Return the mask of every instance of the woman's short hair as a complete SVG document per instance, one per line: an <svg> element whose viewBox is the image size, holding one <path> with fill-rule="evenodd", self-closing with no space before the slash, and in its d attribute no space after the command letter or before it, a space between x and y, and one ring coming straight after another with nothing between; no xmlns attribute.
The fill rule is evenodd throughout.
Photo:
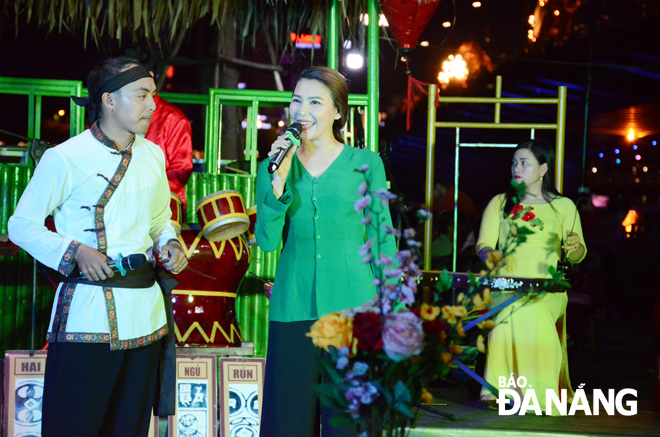
<svg viewBox="0 0 660 437"><path fill-rule="evenodd" d="M344 139L341 133L342 128L345 126L348 114L348 86L346 80L342 74L335 70L327 67L319 66L312 66L303 71L298 78L298 82L303 79L319 81L328 89L334 104L340 115L340 119L334 121L333 126L333 133L336 140L343 143Z"/></svg>

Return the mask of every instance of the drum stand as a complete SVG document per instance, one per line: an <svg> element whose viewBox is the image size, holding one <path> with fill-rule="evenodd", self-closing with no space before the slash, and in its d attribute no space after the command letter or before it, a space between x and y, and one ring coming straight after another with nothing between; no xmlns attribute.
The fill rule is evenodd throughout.
<svg viewBox="0 0 660 437"><path fill-rule="evenodd" d="M176 346L176 353L179 354L191 356L202 355L214 355L218 357L249 357L254 356L254 342L250 341L242 341L239 347L208 347L182 346Z"/></svg>

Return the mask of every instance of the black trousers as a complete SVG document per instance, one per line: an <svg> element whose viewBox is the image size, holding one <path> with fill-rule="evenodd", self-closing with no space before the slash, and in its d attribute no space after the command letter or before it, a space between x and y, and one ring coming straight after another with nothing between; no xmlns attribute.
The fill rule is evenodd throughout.
<svg viewBox="0 0 660 437"><path fill-rule="evenodd" d="M66 436L89 437L107 436L118 437L144 437L148 435L150 415L154 404L161 340L150 345L130 350L110 351L108 344L94 344L58 342L49 344L45 373L43 405L42 437L61 437Z"/></svg>
<svg viewBox="0 0 660 437"><path fill-rule="evenodd" d="M314 358L320 356L322 349L314 346L310 338L305 336L314 321L302 321L300 322L270 322L267 356L260 427L260 437L336 437L357 435L353 428L335 428L330 426L328 421L337 411L330 408L323 408L321 413L320 404L313 390L320 381Z"/></svg>

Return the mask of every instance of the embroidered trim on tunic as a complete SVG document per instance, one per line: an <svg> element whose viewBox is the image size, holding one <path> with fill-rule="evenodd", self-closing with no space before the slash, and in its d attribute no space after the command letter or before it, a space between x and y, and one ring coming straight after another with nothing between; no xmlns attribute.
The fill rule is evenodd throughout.
<svg viewBox="0 0 660 437"><path fill-rule="evenodd" d="M57 336L57 342L70 342L93 343L110 343L110 338L109 334L101 333L59 333ZM51 331L47 335L47 342L55 342L55 337Z"/></svg>
<svg viewBox="0 0 660 437"><path fill-rule="evenodd" d="M55 315L53 319L53 324L50 331L54 333L58 331L64 332L70 304L71 302L76 285L75 283L68 283L64 289L64 287L60 290L57 303ZM60 319L62 322L60 325Z"/></svg>
<svg viewBox="0 0 660 437"><path fill-rule="evenodd" d="M129 150L127 154L123 155L120 163L113 177L95 207L94 222L98 240L98 250L105 255L107 255L107 245L106 230L104 224L104 210L125 174L132 158L132 152Z"/></svg>
<svg viewBox="0 0 660 437"><path fill-rule="evenodd" d="M126 173L132 158L132 146L135 140L135 136L124 150L120 151L115 142L106 136L99 127L97 120L90 129L94 137L104 145L110 148L121 152L121 160L114 175L109 179L101 174L96 175L108 181L108 185L95 206L94 221L98 242L98 250L105 255L107 255L107 236L104 224L104 211L112 196L115 192ZM118 326L115 301L112 288L108 287L103 287L110 333L110 340L111 350L121 349L124 342L120 342L118 336ZM64 341L74 341L76 334L66 334ZM140 340L141 343L145 340ZM71 340L68 339L70 335Z"/></svg>
<svg viewBox="0 0 660 437"><path fill-rule="evenodd" d="M110 335L111 350L115 350L119 349L118 329L118 325L116 313L116 309L114 296L112 288L108 287L103 287L104 297L105 295L106 310L108 318L109 327Z"/></svg>
<svg viewBox="0 0 660 437"><path fill-rule="evenodd" d="M135 140L135 135L129 144L121 154L122 158L116 171L111 180L100 174L98 176L102 177L108 181L108 186L101 196L95 207L94 222L98 240L98 250L105 255L107 255L107 245L106 232L104 224L104 210L125 174L132 158L132 146ZM119 150L115 142L106 136L101 130L98 125L98 120L89 128L94 137L104 145L114 150Z"/></svg>
<svg viewBox="0 0 660 437"><path fill-rule="evenodd" d="M81 243L75 240L70 243L62 258L58 267L58 272L63 275L67 276L73 269L75 262L74 263L75 256L79 247Z"/></svg>
<svg viewBox="0 0 660 437"><path fill-rule="evenodd" d="M119 341L117 349L113 349L111 344L111 350L117 350L132 349L151 344L166 336L168 332L168 327L165 325L151 334L136 338L127 340ZM57 342L97 343L111 343L109 334L101 333L59 333L57 336ZM47 342L55 342L55 337L51 331L47 335Z"/></svg>

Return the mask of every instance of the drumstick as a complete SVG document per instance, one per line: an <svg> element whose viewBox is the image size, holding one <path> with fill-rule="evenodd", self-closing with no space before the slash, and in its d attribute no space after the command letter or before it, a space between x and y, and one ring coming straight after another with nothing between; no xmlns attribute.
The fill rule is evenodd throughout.
<svg viewBox="0 0 660 437"><path fill-rule="evenodd" d="M217 278L209 275L207 275L196 270L195 270L188 266L183 270L189 270L192 272L209 279L213 280L217 280Z"/></svg>
<svg viewBox="0 0 660 437"><path fill-rule="evenodd" d="M272 285L272 281L269 281L264 279L252 272L247 272L252 275L261 281L266 284L268 284Z"/></svg>

